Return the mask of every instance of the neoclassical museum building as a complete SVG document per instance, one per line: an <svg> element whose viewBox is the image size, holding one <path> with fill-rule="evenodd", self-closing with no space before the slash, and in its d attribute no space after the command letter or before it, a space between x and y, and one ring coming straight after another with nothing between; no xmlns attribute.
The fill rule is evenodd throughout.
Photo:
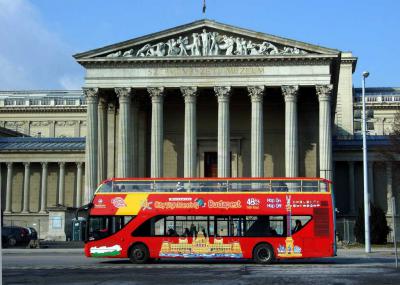
<svg viewBox="0 0 400 285"><path fill-rule="evenodd" d="M334 182L338 217L338 230L343 239L355 239L349 232L363 200L362 183L362 149L360 135L360 90L353 88L352 76L358 59L350 53L231 26L208 20L202 20L141 37L74 55L75 60L87 70L82 91L0 91L0 161L2 210L5 224L41 225L41 237L49 239L70 239L71 214L75 208L89 201L97 185L108 177L324 177ZM399 180L399 154L388 156L382 151L388 146L394 116L400 105L400 88L367 88L369 147L370 200L381 207L390 218L393 209L387 204L394 195L400 205L399 186L394 182Z"/></svg>

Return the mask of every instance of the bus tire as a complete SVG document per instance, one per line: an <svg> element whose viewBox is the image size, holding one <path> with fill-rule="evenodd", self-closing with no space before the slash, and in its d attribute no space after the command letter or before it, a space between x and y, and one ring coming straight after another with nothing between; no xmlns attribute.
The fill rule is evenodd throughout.
<svg viewBox="0 0 400 285"><path fill-rule="evenodd" d="M149 251L146 245L142 244L143 243L139 243L132 246L129 252L129 258L131 262L137 264L141 264L145 263L149 261L149 255L150 257Z"/></svg>
<svg viewBox="0 0 400 285"><path fill-rule="evenodd" d="M274 260L275 258L273 249L271 245L270 244L262 243L264 244L259 244L254 248L253 253L253 259L256 263L263 264L271 264Z"/></svg>

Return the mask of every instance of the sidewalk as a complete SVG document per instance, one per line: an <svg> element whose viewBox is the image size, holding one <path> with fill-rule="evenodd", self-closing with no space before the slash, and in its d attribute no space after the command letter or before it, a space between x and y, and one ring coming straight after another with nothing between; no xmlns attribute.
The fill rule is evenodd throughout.
<svg viewBox="0 0 400 285"><path fill-rule="evenodd" d="M14 254L33 254L42 253L60 253L79 254L84 254L84 252L83 248L35 248L31 249L25 248L5 248L7 249L2 249L2 251L3 255Z"/></svg>

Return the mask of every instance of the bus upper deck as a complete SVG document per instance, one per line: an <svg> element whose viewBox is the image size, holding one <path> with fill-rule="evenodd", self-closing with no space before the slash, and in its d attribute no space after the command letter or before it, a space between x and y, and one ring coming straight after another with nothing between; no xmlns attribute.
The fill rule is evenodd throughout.
<svg viewBox="0 0 400 285"><path fill-rule="evenodd" d="M292 192L315 193L322 193L331 192L331 181L320 178L211 178L141 178L113 178L104 181L97 189L95 194L126 192L223 192Z"/></svg>

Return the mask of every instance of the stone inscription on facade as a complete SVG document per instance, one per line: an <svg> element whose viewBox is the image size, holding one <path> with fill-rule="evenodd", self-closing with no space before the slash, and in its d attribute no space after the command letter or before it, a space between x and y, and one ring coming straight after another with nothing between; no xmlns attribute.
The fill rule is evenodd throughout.
<svg viewBox="0 0 400 285"><path fill-rule="evenodd" d="M253 42L252 40L221 34L215 31L210 32L203 28L202 33L192 33L191 36L180 36L177 38L171 38L166 41L162 41L155 44L148 43L138 48L132 48L128 50L110 53L105 57L153 57L176 56L216 56L225 55L229 56L236 55L240 56L251 55L303 55L308 53L298 48L285 46L279 47L267 41Z"/></svg>

